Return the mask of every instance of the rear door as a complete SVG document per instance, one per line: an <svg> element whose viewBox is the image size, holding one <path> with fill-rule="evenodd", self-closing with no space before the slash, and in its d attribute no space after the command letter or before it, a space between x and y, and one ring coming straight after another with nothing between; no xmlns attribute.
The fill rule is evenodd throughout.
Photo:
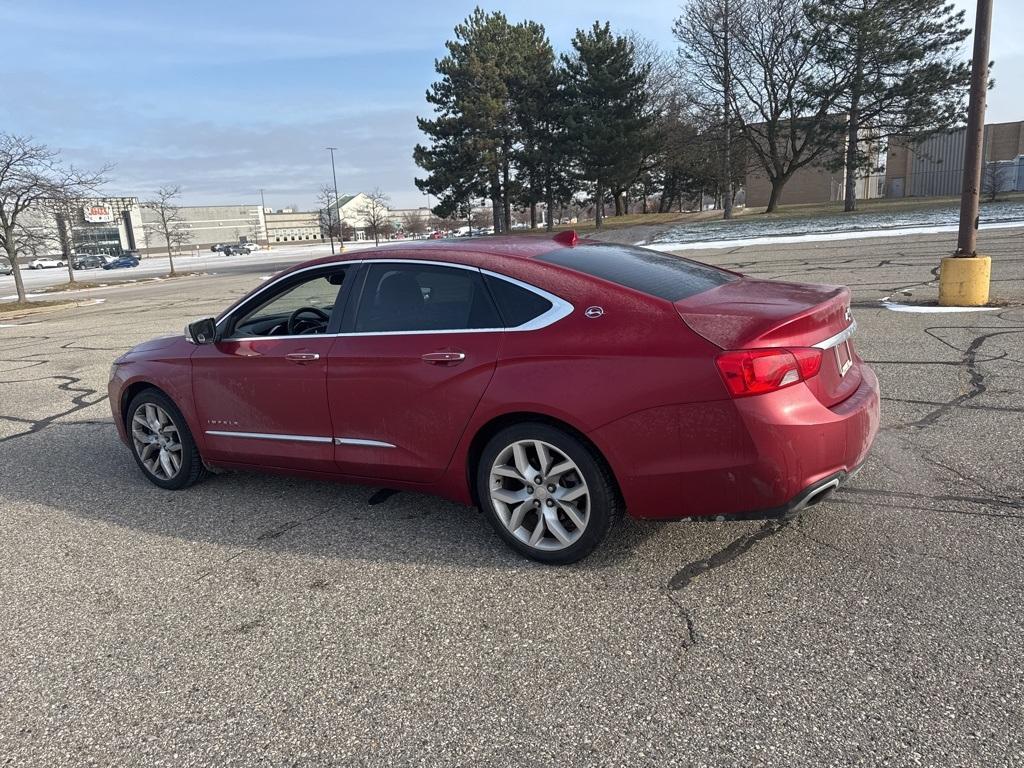
<svg viewBox="0 0 1024 768"><path fill-rule="evenodd" d="M334 425L336 463L345 474L417 482L433 481L445 471L465 428L492 377L504 331L479 269L470 267L404 260L366 262L356 286L358 301L351 302L343 329L331 350L327 375L327 388Z"/></svg>

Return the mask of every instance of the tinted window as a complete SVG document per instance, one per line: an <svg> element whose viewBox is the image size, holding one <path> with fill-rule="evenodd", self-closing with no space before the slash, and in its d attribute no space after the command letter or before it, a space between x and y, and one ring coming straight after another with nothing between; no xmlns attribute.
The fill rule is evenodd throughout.
<svg viewBox="0 0 1024 768"><path fill-rule="evenodd" d="M355 332L455 330L502 327L479 271L428 265L373 264L369 267L355 323Z"/></svg>
<svg viewBox="0 0 1024 768"><path fill-rule="evenodd" d="M552 306L551 302L535 293L503 279L485 275L485 281L496 303L505 327L514 328L523 325L548 311Z"/></svg>
<svg viewBox="0 0 1024 768"><path fill-rule="evenodd" d="M594 244L559 249L538 257L543 261L559 265L671 301L680 300L736 279L733 275L717 269L678 257L629 246L610 244Z"/></svg>

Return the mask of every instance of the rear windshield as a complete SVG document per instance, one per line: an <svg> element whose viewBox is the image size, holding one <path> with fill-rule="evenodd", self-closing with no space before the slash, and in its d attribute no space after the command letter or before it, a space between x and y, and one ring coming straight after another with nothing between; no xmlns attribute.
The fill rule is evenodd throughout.
<svg viewBox="0 0 1024 768"><path fill-rule="evenodd" d="M542 261L562 266L671 301L677 301L737 279L734 275L712 267L678 257L630 246L613 244L593 244L557 249L537 258Z"/></svg>

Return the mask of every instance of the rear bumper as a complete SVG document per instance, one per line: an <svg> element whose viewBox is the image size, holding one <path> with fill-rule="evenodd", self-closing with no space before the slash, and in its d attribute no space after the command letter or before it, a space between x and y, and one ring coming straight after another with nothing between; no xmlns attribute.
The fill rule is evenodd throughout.
<svg viewBox="0 0 1024 768"><path fill-rule="evenodd" d="M861 362L862 380L854 394L833 408L825 407L803 383L771 393L728 401L677 406L632 417L598 431L594 441L613 448L624 445L636 446L626 461L613 461L629 514L637 518L671 520L702 517L747 518L778 517L816 502L857 470L867 457L878 429L880 414L879 386L874 372Z"/></svg>

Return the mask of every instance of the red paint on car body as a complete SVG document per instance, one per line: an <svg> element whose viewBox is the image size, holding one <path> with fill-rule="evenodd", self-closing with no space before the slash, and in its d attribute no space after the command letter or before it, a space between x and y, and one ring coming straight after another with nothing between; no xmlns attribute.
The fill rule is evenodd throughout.
<svg viewBox="0 0 1024 768"><path fill-rule="evenodd" d="M181 410L207 464L285 473L418 490L466 503L473 501L472 468L481 440L495 424L520 418L544 418L577 432L595 447L610 467L631 516L660 519L747 513L784 507L816 481L853 470L865 459L879 424L878 379L849 346L850 364L843 376L844 359L831 348L823 350L818 373L781 388L742 397L732 396L715 361L724 350L790 347L810 348L850 328L847 288L771 282L729 275L726 282L675 302L559 264L548 255L573 245L536 238L492 238L482 241L405 244L308 262L283 272L276 280L316 265L348 264L360 270L377 261L431 261L479 268L541 289L572 305L571 313L540 329L368 335L351 334L230 340L200 346L179 338L140 345L124 355L114 367L108 391L120 437L127 443L124 411L131 394L141 386L155 386L170 396ZM218 436L212 432L300 435L318 439L303 443ZM465 356L453 364L423 358L447 352ZM317 354L315 361L296 365L287 354ZM333 441L338 435L392 446ZM226 318L247 296L220 315ZM581 240L577 252L592 246Z"/></svg>

